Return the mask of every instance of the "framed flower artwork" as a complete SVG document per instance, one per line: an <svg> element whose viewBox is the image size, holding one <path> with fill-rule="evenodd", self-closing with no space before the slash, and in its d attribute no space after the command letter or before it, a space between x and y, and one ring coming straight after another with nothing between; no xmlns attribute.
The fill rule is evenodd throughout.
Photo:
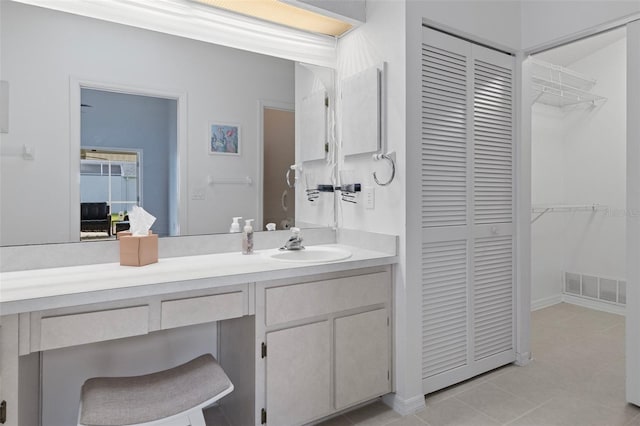
<svg viewBox="0 0 640 426"><path fill-rule="evenodd" d="M228 124L212 123L209 127L209 144L208 151L210 155L232 155L239 156L241 152L240 126L236 124Z"/></svg>

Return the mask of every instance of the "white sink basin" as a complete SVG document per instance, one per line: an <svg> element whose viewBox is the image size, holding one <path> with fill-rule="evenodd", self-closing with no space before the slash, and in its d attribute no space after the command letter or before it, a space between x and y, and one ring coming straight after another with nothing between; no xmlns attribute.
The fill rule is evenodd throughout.
<svg viewBox="0 0 640 426"><path fill-rule="evenodd" d="M266 255L271 258L279 261L309 263L332 262L346 259L351 257L352 253L344 249L335 247L311 246L301 250L278 250L265 253Z"/></svg>

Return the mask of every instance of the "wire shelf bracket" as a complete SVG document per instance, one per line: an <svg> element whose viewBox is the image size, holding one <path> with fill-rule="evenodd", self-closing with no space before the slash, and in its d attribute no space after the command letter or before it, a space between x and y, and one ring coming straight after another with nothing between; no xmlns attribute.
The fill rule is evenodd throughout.
<svg viewBox="0 0 640 426"><path fill-rule="evenodd" d="M531 210L532 214L536 215L531 221L531 225L538 220L547 213L552 212L570 212L570 213L582 211L585 212L594 212L602 210L607 208L607 206L601 204L593 203L591 204L576 204L568 205L562 204L540 205L536 205L532 206Z"/></svg>
<svg viewBox="0 0 640 426"><path fill-rule="evenodd" d="M584 75L567 68L536 59L531 58L532 69L531 70L531 80L535 95L532 103L539 103L562 108L567 106L583 104L587 103L592 105L596 105L596 103L606 101L606 97L595 94L591 92L597 81Z"/></svg>

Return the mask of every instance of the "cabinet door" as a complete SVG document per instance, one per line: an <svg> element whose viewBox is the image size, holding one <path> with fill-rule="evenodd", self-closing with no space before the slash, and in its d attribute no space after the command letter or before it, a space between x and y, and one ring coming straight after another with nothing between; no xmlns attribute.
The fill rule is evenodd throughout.
<svg viewBox="0 0 640 426"><path fill-rule="evenodd" d="M340 409L390 392L390 376L389 372L390 360L388 313L387 309L380 309L363 313L335 319L335 387L336 409Z"/></svg>
<svg viewBox="0 0 640 426"><path fill-rule="evenodd" d="M329 320L267 333L266 381L267 425L282 426L299 425L327 414L331 411L330 390L330 324Z"/></svg>

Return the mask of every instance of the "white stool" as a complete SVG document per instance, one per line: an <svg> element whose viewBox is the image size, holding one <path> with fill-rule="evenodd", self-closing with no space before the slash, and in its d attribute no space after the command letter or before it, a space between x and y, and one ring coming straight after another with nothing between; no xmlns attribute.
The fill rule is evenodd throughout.
<svg viewBox="0 0 640 426"><path fill-rule="evenodd" d="M234 387L222 368L211 354L205 354L186 363L168 370L142 376L126 377L102 377L88 379L82 387L78 421L78 426L121 426L126 425L153 426L206 426L202 409L233 391Z"/></svg>

